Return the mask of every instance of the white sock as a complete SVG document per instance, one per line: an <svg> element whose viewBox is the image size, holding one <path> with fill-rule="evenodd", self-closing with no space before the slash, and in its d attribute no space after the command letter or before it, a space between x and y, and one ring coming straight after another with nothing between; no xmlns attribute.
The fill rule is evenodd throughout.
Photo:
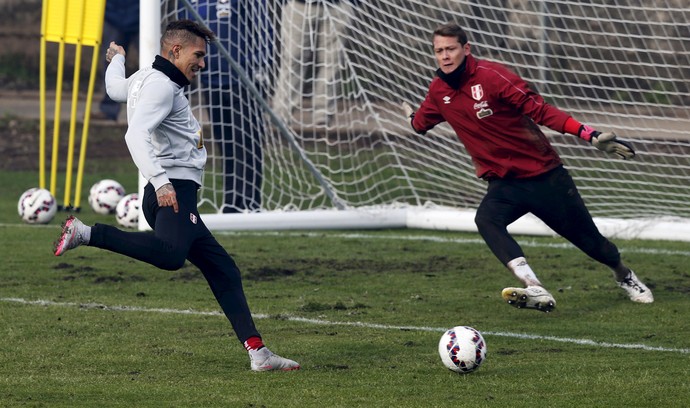
<svg viewBox="0 0 690 408"><path fill-rule="evenodd" d="M265 346L260 349L256 350L252 349L248 350L248 352L253 360L263 361L271 355L271 353Z"/></svg>
<svg viewBox="0 0 690 408"><path fill-rule="evenodd" d="M520 281L526 286L543 286L539 280L536 275L528 264L524 257L520 257L512 260L508 262L507 266Z"/></svg>
<svg viewBox="0 0 690 408"><path fill-rule="evenodd" d="M83 244L86 245L90 242L91 232L91 226L88 226L84 224L79 228L78 234L79 233Z"/></svg>

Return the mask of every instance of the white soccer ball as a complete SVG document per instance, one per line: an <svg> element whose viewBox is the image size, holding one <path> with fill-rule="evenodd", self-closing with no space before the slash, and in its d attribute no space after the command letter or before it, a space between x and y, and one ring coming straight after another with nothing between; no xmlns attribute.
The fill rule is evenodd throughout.
<svg viewBox="0 0 690 408"><path fill-rule="evenodd" d="M452 371L460 373L469 373L478 369L486 357L487 349L486 343L481 333L472 327L464 326L456 326L446 331L442 336L439 342L438 348L439 354L444 365Z"/></svg>
<svg viewBox="0 0 690 408"><path fill-rule="evenodd" d="M32 188L22 194L18 202L18 214L24 222L31 224L44 224L50 222L54 217L57 211L57 202L48 189Z"/></svg>
<svg viewBox="0 0 690 408"><path fill-rule="evenodd" d="M121 184L114 180L109 179L105 179L96 183L91 187L88 199L89 204L96 213L103 214L110 214L115 212L117 204L125 195L125 190Z"/></svg>
<svg viewBox="0 0 690 408"><path fill-rule="evenodd" d="M132 193L124 196L118 203L116 207L116 214L117 222L122 226L128 228L135 228L138 226L138 222L140 205L140 201L137 193Z"/></svg>

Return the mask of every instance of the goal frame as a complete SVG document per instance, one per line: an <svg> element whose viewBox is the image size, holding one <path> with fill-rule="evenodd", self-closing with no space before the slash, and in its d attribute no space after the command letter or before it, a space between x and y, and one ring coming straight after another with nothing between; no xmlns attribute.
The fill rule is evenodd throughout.
<svg viewBox="0 0 690 408"><path fill-rule="evenodd" d="M455 208L432 205L417 206L408 204L401 206L388 206L351 208L345 205L335 205L333 209L324 209L300 211L269 211L254 213L228 214L201 214L205 224L212 230L314 230L337 229L380 229L401 228L477 232L474 221L475 211L471 209ZM690 241L690 220L678 217L656 217L645 219L625 219L594 217L594 222L603 234L610 238ZM141 67L149 66L159 51L160 27L161 15L160 2L151 0L141 0L139 63ZM509 231L514 234L542 236L555 236L556 234L535 217L529 213L509 226ZM278 127L286 127L264 103L274 125ZM142 197L146 181L139 174L139 193ZM150 229L143 217L139 217L139 229ZM232 69L242 70L236 63ZM333 196L332 200L337 203L337 197ZM284 129L286 134L290 132Z"/></svg>

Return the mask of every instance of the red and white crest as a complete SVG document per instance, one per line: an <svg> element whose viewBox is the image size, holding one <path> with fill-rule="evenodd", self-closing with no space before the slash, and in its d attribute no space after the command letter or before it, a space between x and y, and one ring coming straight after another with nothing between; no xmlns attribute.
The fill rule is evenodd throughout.
<svg viewBox="0 0 690 408"><path fill-rule="evenodd" d="M478 101L482 99L484 95L483 90L481 84L476 84L478 85L473 85L471 88L471 92L473 99Z"/></svg>

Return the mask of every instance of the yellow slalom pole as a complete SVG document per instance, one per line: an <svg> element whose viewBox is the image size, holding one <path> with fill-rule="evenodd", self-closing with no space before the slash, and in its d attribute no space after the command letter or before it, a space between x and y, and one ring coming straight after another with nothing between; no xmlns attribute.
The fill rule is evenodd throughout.
<svg viewBox="0 0 690 408"><path fill-rule="evenodd" d="M89 127L92 101L97 73L100 48L100 42L95 42L91 67L91 73L89 81L85 111L85 115L83 125L78 167L75 192L74 200L76 212L80 209L81 191L83 181L83 175Z"/></svg>
<svg viewBox="0 0 690 408"><path fill-rule="evenodd" d="M60 125L62 91L63 74L64 72L64 53L65 45L64 41L59 42L58 64L55 103L54 118L53 143L51 165L51 179L50 190L53 195L56 195L57 174Z"/></svg>
<svg viewBox="0 0 690 408"><path fill-rule="evenodd" d="M85 161L89 127L95 83L98 72L98 64L102 35L105 10L105 0L90 0L84 1L81 7L83 11L83 20L80 44L84 46L93 46L93 54L88 88L87 93L81 141L78 167L74 200L76 210L80 210L81 190L83 182L83 174Z"/></svg>
<svg viewBox="0 0 690 408"><path fill-rule="evenodd" d="M77 116L77 112L79 101L79 92L80 78L81 62L82 46L81 42L77 42L74 65L73 88L70 122L68 140L68 147L65 180L64 209L70 211L72 208L70 200L73 168L74 148L76 130Z"/></svg>
<svg viewBox="0 0 690 408"><path fill-rule="evenodd" d="M76 45L75 52L72 97L69 132L68 136L67 157L65 176L64 209L68 211L72 209L71 203L72 185L72 177L74 166L74 149L79 99L81 64L83 40L83 33L85 0L69 0L67 4L64 42Z"/></svg>
<svg viewBox="0 0 690 408"><path fill-rule="evenodd" d="M39 81L40 85L40 89L39 94L40 100L39 151L39 188L46 189L46 128L46 51L47 43L46 36L46 32L48 9L48 0L44 0L42 6L41 38L40 41L40 77Z"/></svg>
<svg viewBox="0 0 690 408"><path fill-rule="evenodd" d="M67 21L69 14L68 0L44 0L44 5L46 8L46 40L59 43L59 50L58 54L55 103L53 137L53 146L52 150L50 191L55 197L57 193L57 178L60 128L61 120L61 113L62 91L63 84L66 35Z"/></svg>

